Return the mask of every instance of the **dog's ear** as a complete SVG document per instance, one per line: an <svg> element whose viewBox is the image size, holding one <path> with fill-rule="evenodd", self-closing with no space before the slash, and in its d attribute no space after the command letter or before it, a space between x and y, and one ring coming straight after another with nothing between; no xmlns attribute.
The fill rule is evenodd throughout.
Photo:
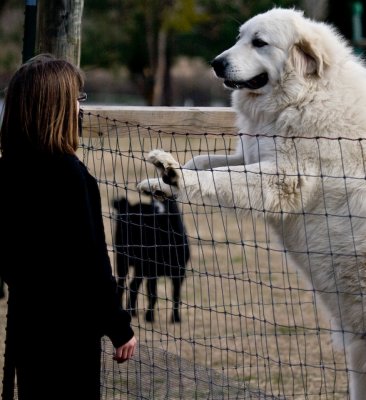
<svg viewBox="0 0 366 400"><path fill-rule="evenodd" d="M315 40L310 41L305 39L302 39L297 43L293 46L290 52L290 61L292 65L297 71L300 75L304 76L309 76L322 77L324 70L329 64L325 49L324 49L319 45L319 41Z"/></svg>

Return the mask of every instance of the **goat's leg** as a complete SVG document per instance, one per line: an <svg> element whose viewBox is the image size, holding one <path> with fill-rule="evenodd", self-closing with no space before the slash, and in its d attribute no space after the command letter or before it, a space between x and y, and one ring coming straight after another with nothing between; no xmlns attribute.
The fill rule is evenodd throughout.
<svg viewBox="0 0 366 400"><path fill-rule="evenodd" d="M184 277L172 277L173 293L173 310L171 322L173 323L181 321L180 314L181 291L181 288Z"/></svg>
<svg viewBox="0 0 366 400"><path fill-rule="evenodd" d="M128 302L127 301L128 306L128 310L132 316L136 316L136 305L139 289L143 280L142 274L138 274L142 276L136 276L136 273L129 287L129 291Z"/></svg>
<svg viewBox="0 0 366 400"><path fill-rule="evenodd" d="M123 296L125 287L126 279L123 277L118 276L117 282L118 286L117 287L117 291L121 307L124 308L123 305Z"/></svg>
<svg viewBox="0 0 366 400"><path fill-rule="evenodd" d="M128 275L129 267L128 259L121 253L117 253L116 261L117 269L117 291L119 298L121 307L124 308L123 305L123 298L124 292L126 288L126 276Z"/></svg>
<svg viewBox="0 0 366 400"><path fill-rule="evenodd" d="M154 310L157 299L157 278L155 277L149 277L147 280L148 305L148 309L147 309L145 317L146 321L150 322L154 322Z"/></svg>

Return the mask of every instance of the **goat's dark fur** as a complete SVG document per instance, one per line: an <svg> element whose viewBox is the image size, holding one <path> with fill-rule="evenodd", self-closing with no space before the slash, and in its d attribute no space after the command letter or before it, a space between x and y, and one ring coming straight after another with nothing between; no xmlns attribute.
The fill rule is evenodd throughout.
<svg viewBox="0 0 366 400"><path fill-rule="evenodd" d="M146 321L154 322L154 308L157 298L157 279L161 276L166 276L172 278L173 292L173 307L172 322L180 322L180 316L181 286L186 274L186 264L190 257L189 246L181 214L174 199L166 199L162 201L152 200L150 204L139 203L132 205L124 198L114 200L113 204L117 212L115 235L116 264L118 276L118 285L121 302L126 284L126 278L130 266L134 267L134 275L129 287L129 295L127 301L127 308L132 315L136 315L136 304L139 287L145 277L147 280L148 308L145 315Z"/></svg>

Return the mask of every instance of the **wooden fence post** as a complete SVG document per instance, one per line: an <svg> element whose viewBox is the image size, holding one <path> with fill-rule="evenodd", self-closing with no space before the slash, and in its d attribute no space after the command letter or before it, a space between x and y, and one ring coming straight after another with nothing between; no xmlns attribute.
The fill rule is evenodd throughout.
<svg viewBox="0 0 366 400"><path fill-rule="evenodd" d="M65 59L80 67L81 33L81 24L84 2L84 0L39 0L38 5L38 25L36 43L36 53L51 53L57 57Z"/></svg>

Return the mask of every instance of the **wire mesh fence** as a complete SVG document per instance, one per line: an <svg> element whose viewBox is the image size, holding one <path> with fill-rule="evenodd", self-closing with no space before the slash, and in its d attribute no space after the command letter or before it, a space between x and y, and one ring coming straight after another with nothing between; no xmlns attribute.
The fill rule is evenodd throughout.
<svg viewBox="0 0 366 400"><path fill-rule="evenodd" d="M105 339L104 346L102 393L105 399L294 399L348 399L348 379L345 352L333 349L331 334L335 328L319 304L314 290L293 267L292 262L282 242L272 231L266 220L256 218L254 211L243 218L239 210L225 210L221 207L201 204L178 203L189 243L190 257L186 264L180 300L181 322L172 322L172 280L167 276L159 276L157 287L157 298L154 323L145 319L149 308L148 277L138 290L136 312L132 322L139 344L139 350L134 359L127 364L117 365L111 362L111 344ZM85 113L83 137L79 156L97 179L101 190L104 220L111 258L115 266L118 249L115 243L116 223L124 214L115 210L112 202L122 196L132 204L150 203L151 199L137 191L136 184L145 178L156 176L156 169L144 160L150 150L158 148L171 152L182 165L197 154L229 154L235 149L237 137L231 133L189 132L189 128L178 132L168 125L161 129ZM129 307L126 299L130 293L129 285L134 275L132 266L128 271L124 294L124 306Z"/></svg>

